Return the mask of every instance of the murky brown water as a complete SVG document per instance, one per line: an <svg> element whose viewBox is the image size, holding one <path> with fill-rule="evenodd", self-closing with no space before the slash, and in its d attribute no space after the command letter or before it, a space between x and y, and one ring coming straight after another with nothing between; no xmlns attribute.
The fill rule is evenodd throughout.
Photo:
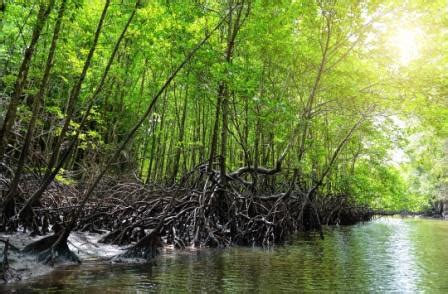
<svg viewBox="0 0 448 294"><path fill-rule="evenodd" d="M321 240L316 236L299 236L288 244L270 250L238 247L223 250L207 249L172 254L166 253L159 257L156 265L152 267L145 265L117 265L89 263L57 270L49 275L0 288L0 292L9 292L26 293L30 292L57 293L143 293L152 292L175 293L248 293L256 292L277 293L340 291L361 292L407 292L448 293L448 222L437 220L387 218L356 226L327 228L325 240Z"/></svg>

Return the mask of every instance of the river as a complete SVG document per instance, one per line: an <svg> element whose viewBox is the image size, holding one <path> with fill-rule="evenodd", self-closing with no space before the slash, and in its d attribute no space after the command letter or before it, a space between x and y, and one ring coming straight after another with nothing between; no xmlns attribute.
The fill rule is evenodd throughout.
<svg viewBox="0 0 448 294"><path fill-rule="evenodd" d="M223 250L215 249L186 250L182 251L165 250L152 267L148 265L121 265L86 261L82 265L60 268L47 275L0 287L0 292L91 293L145 293L149 292L178 293L250 293L254 292L279 293L341 291L360 292L386 292L413 293L417 292L438 293L448 293L448 221L414 218L380 218L368 223L344 227L331 227L325 229L325 239L321 240L317 234L301 234L286 244L270 249L235 247Z"/></svg>

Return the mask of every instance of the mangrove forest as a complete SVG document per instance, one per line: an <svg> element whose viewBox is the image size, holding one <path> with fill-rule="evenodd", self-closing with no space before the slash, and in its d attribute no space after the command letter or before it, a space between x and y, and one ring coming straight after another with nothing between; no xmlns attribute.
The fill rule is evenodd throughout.
<svg viewBox="0 0 448 294"><path fill-rule="evenodd" d="M52 268L62 264L77 264L93 258L100 263L158 267L157 260L169 250L181 255L196 249L206 255L211 250L242 250L244 264L248 248L278 251L301 235L335 254L339 234L351 235L370 226L397 236L405 233L392 226L418 228L425 225L403 220L379 225L377 218L397 214L433 218L448 218L448 8L446 0L152 0L0 0L0 222L1 280L11 283L36 275L32 267ZM273 288L165 288L175 292L283 291ZM364 291L432 289L418 284L413 288L387 288L355 282ZM441 237L447 236L448 226L439 220ZM348 289L343 276L333 289ZM308 259L304 268L313 268L317 261ZM351 242L350 254L360 254ZM88 244L98 249L86 255ZM434 236L414 234L428 241ZM365 243L375 244L363 234ZM267 251L257 252L260 259Z"/></svg>

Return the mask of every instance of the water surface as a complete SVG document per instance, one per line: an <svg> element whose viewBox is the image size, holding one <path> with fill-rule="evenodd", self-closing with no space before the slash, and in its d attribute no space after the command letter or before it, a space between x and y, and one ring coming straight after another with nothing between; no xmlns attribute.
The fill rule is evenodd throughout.
<svg viewBox="0 0 448 294"><path fill-rule="evenodd" d="M146 293L150 292L177 293L250 293L254 292L279 293L341 291L360 292L407 292L448 293L448 221L413 218L382 218L371 222L347 227L336 227L326 228L325 240L320 240L317 235L300 235L286 244L270 249L236 247L224 250L212 249L188 250L179 253L165 252L158 258L155 266L141 265L117 265L86 262L81 265L59 269L48 275L0 288L0 292L89 293Z"/></svg>

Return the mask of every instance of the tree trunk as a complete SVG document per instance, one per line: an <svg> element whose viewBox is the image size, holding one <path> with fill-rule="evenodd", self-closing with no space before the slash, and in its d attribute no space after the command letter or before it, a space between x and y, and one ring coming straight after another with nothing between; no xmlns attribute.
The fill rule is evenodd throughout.
<svg viewBox="0 0 448 294"><path fill-rule="evenodd" d="M100 19L95 32L93 42L86 59L81 73L79 77L77 82L70 92L67 104L64 123L59 136L55 145L53 151L52 155L48 164L48 168L47 177L50 174L59 156L60 150L64 139L67 132L69 128L70 123L74 114L75 107L79 97L82 85L84 81L91 63L93 56L97 46L98 41L107 12L110 5L110 0L106 0ZM100 87L97 87L97 93L100 89Z"/></svg>
<svg viewBox="0 0 448 294"><path fill-rule="evenodd" d="M20 179L31 142L36 122L40 111L42 100L47 88L51 70L52 68L61 26L66 6L67 0L62 0L58 13L55 25L52 39L43 76L40 85L39 90L33 101L32 112L32 116L27 129L24 143L22 147L17 166L14 177L10 185L8 194L5 199L5 202L13 201L14 196L15 197ZM8 218L13 215L4 215ZM9 205L5 204L4 207Z"/></svg>
<svg viewBox="0 0 448 294"><path fill-rule="evenodd" d="M35 48L41 35L43 27L51 11L54 4L54 0L51 0L46 7L43 1L40 6L35 26L34 26L30 44L26 50L15 82L14 89L2 126L0 129L0 160L3 158L6 146L8 143L11 130L17 114L17 110L26 82Z"/></svg>
<svg viewBox="0 0 448 294"><path fill-rule="evenodd" d="M182 152L182 148L184 147L184 142L185 124L187 112L188 98L188 87L185 91L185 96L181 119L180 122L176 151L173 164L172 181L174 183L178 174L180 157Z"/></svg>
<svg viewBox="0 0 448 294"><path fill-rule="evenodd" d="M220 178L219 180L221 187L225 187L227 178L226 173L227 142L228 134L228 120L229 110L228 103L229 89L225 79L220 82L218 94L218 99L221 103L222 122L221 131L221 153L219 166L220 172ZM244 7L244 0L237 3L238 6L236 12L235 20L233 20L233 16L230 12L228 19L228 25L227 46L225 54L225 61L229 66L232 62L232 58L234 50L236 37L241 27L243 20L241 18ZM233 5L233 0L228 0L228 6L230 10ZM249 11L249 6L248 9L247 14Z"/></svg>
<svg viewBox="0 0 448 294"><path fill-rule="evenodd" d="M302 119L303 123L303 129L299 147L298 158L299 162L301 162L305 152L307 138L309 126L309 122L311 118L314 103L326 65L328 56L328 52L330 44L331 32L331 20L330 16L326 16L326 37L321 60L314 83L307 100L304 111Z"/></svg>
<svg viewBox="0 0 448 294"><path fill-rule="evenodd" d="M61 131L59 138L50 160L48 168L43 181L39 188L26 202L24 206L19 213L19 216L23 216L22 214L30 210L35 201L41 198L48 185L52 182L61 168L76 144L79 134L86 121L86 119L89 114L95 99L100 92L103 86L115 55L118 48L116 46L103 73L101 80L95 92L90 100L90 104L84 115L81 123L74 137L71 141L64 155L55 167L56 162L65 133L68 129L68 125L67 122L71 120L72 113L67 117L64 125L66 128L64 133ZM79 95L80 89L88 69L90 65L91 59L95 50L96 46L107 11L110 4L110 0L107 0L103 9L103 11L99 21L91 49L84 65L84 67L78 82L72 90L69 100L72 100L73 106L75 101Z"/></svg>

